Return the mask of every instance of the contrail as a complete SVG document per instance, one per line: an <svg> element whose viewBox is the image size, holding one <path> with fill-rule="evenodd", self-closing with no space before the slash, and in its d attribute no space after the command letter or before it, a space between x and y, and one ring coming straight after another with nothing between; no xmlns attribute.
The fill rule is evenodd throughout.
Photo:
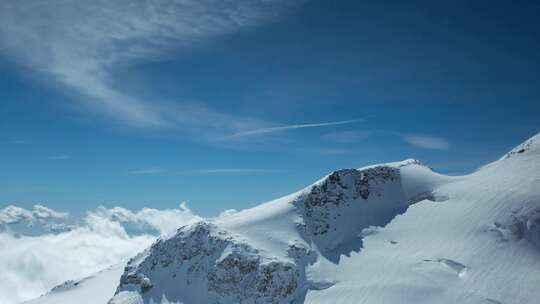
<svg viewBox="0 0 540 304"><path fill-rule="evenodd" d="M288 125L273 127L263 128L245 131L239 132L225 137L224 139L233 139L242 137L251 136L270 133L280 132L295 129L322 127L340 125L356 123L366 120L363 117L362 119L358 119L339 121L332 122L314 123L302 124Z"/></svg>

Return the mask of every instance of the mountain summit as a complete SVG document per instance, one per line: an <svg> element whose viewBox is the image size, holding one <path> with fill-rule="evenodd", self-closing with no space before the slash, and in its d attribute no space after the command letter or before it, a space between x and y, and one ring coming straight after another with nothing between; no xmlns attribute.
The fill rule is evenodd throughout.
<svg viewBox="0 0 540 304"><path fill-rule="evenodd" d="M301 191L250 209L181 227L174 234L160 239L147 249L130 260L123 271L118 266L66 288L62 288L30 303L37 304L102 303L82 295L110 291L109 304L178 303L244 303L381 303L532 303L540 299L540 169L540 133L512 150L500 159L466 176L444 176L413 160L335 171ZM105 287L107 282L119 277L117 288Z"/></svg>

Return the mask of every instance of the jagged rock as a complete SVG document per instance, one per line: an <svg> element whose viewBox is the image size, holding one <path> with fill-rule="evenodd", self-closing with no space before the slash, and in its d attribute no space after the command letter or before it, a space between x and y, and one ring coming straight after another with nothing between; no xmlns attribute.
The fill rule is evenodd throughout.
<svg viewBox="0 0 540 304"><path fill-rule="evenodd" d="M173 237L159 240L143 253L129 262L121 279L117 294L126 291L134 291L140 294L145 301L160 299L161 293L155 290L166 277L167 285L177 285L178 293L169 293L168 299L188 303L195 303L200 300L209 303L288 303L298 296L298 292L303 292L299 287L299 279L305 277L303 266L301 269L295 262L266 256L258 249L246 243L234 235L208 222L200 222L194 225L181 227ZM182 288L189 288L203 288L207 291L196 300L182 298ZM295 244L290 247L290 251L294 258L301 260L303 256L308 254L307 249Z"/></svg>
<svg viewBox="0 0 540 304"><path fill-rule="evenodd" d="M400 167L417 162L409 161L398 166L375 166L360 170L354 169L347 169L335 171L320 183L313 186L310 191L293 202L303 220L298 227L308 239L313 241L323 250L332 250L346 239L357 236L362 229L372 225L383 225L390 213L392 218L403 209L403 204L407 203L400 186ZM383 195L387 196L386 200L395 201L396 205L375 205L382 199Z"/></svg>

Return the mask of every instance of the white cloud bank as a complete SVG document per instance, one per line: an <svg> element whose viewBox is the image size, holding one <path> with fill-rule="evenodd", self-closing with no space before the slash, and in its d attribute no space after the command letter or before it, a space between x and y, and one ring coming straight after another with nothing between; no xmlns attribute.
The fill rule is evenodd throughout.
<svg viewBox="0 0 540 304"><path fill-rule="evenodd" d="M0 228L4 225L10 224L14 224L21 221L25 221L33 223L46 220L63 220L69 217L69 214L65 212L58 212L41 205L34 205L32 209L29 210L15 206L9 206L1 210L0 211Z"/></svg>
<svg viewBox="0 0 540 304"><path fill-rule="evenodd" d="M40 78L79 94L76 99L83 101L91 108L110 115L116 120L138 127L151 127L178 124L212 127L226 125L230 128L251 124L250 120L230 116L202 107L184 104L174 109L161 103L146 100L129 92L118 89L114 75L117 70L134 63L158 59L173 55L178 57L178 51L199 47L213 37L231 33L273 20L293 2L282 0L99 0L95 1L25 0L25 1L0 1L0 53L14 60L34 72L38 72Z"/></svg>
<svg viewBox="0 0 540 304"><path fill-rule="evenodd" d="M151 244L158 234L166 234L174 232L179 226L195 221L199 219L183 203L179 209L159 210L146 208L135 212L121 208L108 209L101 207L88 213L79 222L65 213L57 212L42 206L35 206L32 211L12 206L0 210L0 267L0 304L15 304L37 297L67 280L78 279L88 276L111 265L119 263L136 254ZM46 223L69 223L67 229L62 232L42 230L38 233L35 228L30 235L26 234L27 230L16 230L22 226L33 226L39 224L43 227L47 227Z"/></svg>

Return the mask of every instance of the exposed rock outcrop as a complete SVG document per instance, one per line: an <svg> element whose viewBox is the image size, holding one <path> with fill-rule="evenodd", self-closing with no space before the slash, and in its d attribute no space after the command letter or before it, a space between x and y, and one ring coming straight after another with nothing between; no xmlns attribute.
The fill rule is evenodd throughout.
<svg viewBox="0 0 540 304"><path fill-rule="evenodd" d="M282 259L267 256L258 249L246 243L238 237L207 222L200 222L193 225L180 228L174 236L168 239L160 240L143 253L129 262L121 279L117 294L123 291L133 291L141 294L142 298L146 300L161 298L163 286L176 286L177 293L168 291L168 299L188 303L287 303L299 297L299 293L305 292L307 286L301 286L301 279L305 278L304 267L300 261L308 254L308 250L298 245L291 245L289 252L290 259ZM197 299L191 298L183 298L182 288L204 289L205 293L199 295Z"/></svg>
<svg viewBox="0 0 540 304"><path fill-rule="evenodd" d="M382 226L398 214L403 212L408 204L401 188L400 179L400 166L387 166L383 165L361 169L347 169L336 171L331 174L321 182L313 186L310 191L293 202L302 219L299 228L307 239L316 243L319 249L323 251L331 251L348 239L358 237L361 230L370 226Z"/></svg>

